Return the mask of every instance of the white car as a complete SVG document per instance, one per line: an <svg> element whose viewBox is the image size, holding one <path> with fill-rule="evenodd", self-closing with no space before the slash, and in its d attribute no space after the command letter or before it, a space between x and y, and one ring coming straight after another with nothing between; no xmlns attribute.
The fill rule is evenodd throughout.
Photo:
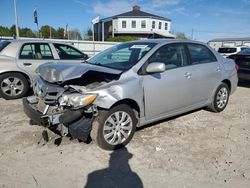
<svg viewBox="0 0 250 188"><path fill-rule="evenodd" d="M218 50L218 51L222 56L226 58L227 57L231 55L235 54L243 50L249 48L250 50L250 47L246 46L238 46L234 47L220 47Z"/></svg>
<svg viewBox="0 0 250 188"><path fill-rule="evenodd" d="M80 63L85 61L88 57L88 56L75 48L67 44L53 41L39 40L10 40L8 41L1 41L0 44L0 96L6 99L15 99L20 98L26 95L30 88L30 82L35 73L35 71L39 65L50 62L57 63Z"/></svg>

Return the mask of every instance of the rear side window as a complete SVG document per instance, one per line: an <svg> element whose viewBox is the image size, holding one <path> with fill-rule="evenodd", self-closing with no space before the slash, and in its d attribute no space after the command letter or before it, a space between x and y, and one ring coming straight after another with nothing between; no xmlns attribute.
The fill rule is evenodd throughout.
<svg viewBox="0 0 250 188"><path fill-rule="evenodd" d="M187 44L188 49L190 54L191 64L200 64L213 62L217 61L217 60L214 54L205 46L198 44Z"/></svg>
<svg viewBox="0 0 250 188"><path fill-rule="evenodd" d="M60 59L65 60L82 59L84 59L85 55L78 50L70 46L63 44L54 44L55 47L60 58Z"/></svg>
<svg viewBox="0 0 250 188"><path fill-rule="evenodd" d="M26 43L28 44L24 44L21 50L19 58L22 59L44 59L48 60L49 59L53 59L53 56L50 48L48 44L44 43Z"/></svg>
<svg viewBox="0 0 250 188"><path fill-rule="evenodd" d="M238 50L235 48L219 48L218 51L220 53L224 53L225 54L230 53L234 53Z"/></svg>
<svg viewBox="0 0 250 188"><path fill-rule="evenodd" d="M0 44L0 52L12 42L6 41L1 41Z"/></svg>

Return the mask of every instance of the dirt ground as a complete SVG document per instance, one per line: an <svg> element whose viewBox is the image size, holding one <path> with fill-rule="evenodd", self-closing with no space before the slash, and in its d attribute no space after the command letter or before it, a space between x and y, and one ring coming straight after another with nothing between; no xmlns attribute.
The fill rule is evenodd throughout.
<svg viewBox="0 0 250 188"><path fill-rule="evenodd" d="M132 187L159 188L175 187L180 188L199 187L250 187L250 86L245 87L238 87L237 91L231 96L228 106L222 113L217 114L201 110L155 124L137 131L129 145L124 149L113 152L101 150L94 143L86 144L64 137L60 143L59 135L49 132L50 140L47 144L42 140L41 133L44 128L29 125L29 121L22 111L21 100L7 101L0 99L0 187L44 187L48 188L53 187Z"/></svg>

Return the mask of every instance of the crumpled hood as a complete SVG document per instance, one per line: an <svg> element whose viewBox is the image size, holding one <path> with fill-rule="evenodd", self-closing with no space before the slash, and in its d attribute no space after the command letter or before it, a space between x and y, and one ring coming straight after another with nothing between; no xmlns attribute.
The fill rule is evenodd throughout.
<svg viewBox="0 0 250 188"><path fill-rule="evenodd" d="M104 67L89 64L85 63L80 64L68 63L47 63L39 66L36 71L43 79L51 83L58 82L62 82L73 79L79 78L84 74L89 71L103 72L105 73L116 74L120 74L122 71Z"/></svg>

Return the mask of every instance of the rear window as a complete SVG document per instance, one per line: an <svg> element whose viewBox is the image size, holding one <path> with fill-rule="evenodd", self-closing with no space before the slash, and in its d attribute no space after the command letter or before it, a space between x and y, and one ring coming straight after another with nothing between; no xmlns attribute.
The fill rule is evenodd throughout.
<svg viewBox="0 0 250 188"><path fill-rule="evenodd" d="M235 48L219 48L218 52L221 53L226 53L224 54L229 53L233 53L237 52L237 49Z"/></svg>
<svg viewBox="0 0 250 188"><path fill-rule="evenodd" d="M7 46L12 42L6 41L1 41L0 44L0 52Z"/></svg>

